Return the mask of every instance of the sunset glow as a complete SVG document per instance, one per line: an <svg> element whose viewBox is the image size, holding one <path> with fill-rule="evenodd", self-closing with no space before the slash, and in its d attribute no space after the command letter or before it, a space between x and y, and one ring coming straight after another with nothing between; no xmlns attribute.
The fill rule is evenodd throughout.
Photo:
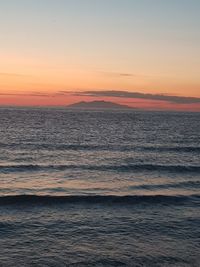
<svg viewBox="0 0 200 267"><path fill-rule="evenodd" d="M160 1L152 0L150 5L148 0L102 1L81 0L72 1L68 0L50 1L45 0L39 1L9 0L0 2L0 28L1 36L0 59L0 105L33 106L64 106L78 101L99 99L113 101L134 107L148 109L168 109L177 110L200 111L200 35L199 31L200 23L199 14L200 2L195 0L191 6L190 1ZM102 91L112 90L116 91L139 92L145 94L166 95L199 98L195 103L173 103L166 101L102 96L101 98L93 96L81 95L75 95L74 92L91 91ZM62 94L63 90L68 93Z"/></svg>

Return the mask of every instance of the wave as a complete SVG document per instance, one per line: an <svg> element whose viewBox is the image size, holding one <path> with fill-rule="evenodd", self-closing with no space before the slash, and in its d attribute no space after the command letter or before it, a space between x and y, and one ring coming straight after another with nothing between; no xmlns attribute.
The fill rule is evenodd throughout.
<svg viewBox="0 0 200 267"><path fill-rule="evenodd" d="M38 149L45 150L54 150L63 151L67 150L82 151L118 151L122 152L129 151L135 151L166 152L182 152L189 153L200 152L200 147L190 146L140 146L136 145L134 146L115 144L102 145L88 144L58 144L40 143L42 144L34 143L9 143L11 144L4 143L0 143L0 147L2 148L6 148L11 149L16 148L32 150Z"/></svg>
<svg viewBox="0 0 200 267"><path fill-rule="evenodd" d="M177 205L184 204L190 202L194 202L199 205L200 195L194 195L186 196L180 195L176 196L164 195L129 195L125 196L107 195L79 195L61 196L39 195L9 195L7 196L0 196L0 205L13 205L24 204L28 205L33 204L41 205L60 204L65 204L69 203L74 204L120 204L124 205L129 204L143 204L141 203L148 204Z"/></svg>
<svg viewBox="0 0 200 267"><path fill-rule="evenodd" d="M189 188L187 187L196 188L200 188L200 181L185 181L176 183L160 184L146 184L129 186L129 189L138 190L144 189L144 190L161 189L179 188Z"/></svg>
<svg viewBox="0 0 200 267"><path fill-rule="evenodd" d="M196 152L200 152L200 147L188 146L176 146L172 147L158 146L148 146L144 147L141 147L141 150L153 151L158 152L183 152L187 153L188 152L192 153Z"/></svg>
<svg viewBox="0 0 200 267"><path fill-rule="evenodd" d="M23 172L30 171L28 172L39 171L63 171L69 169L89 170L92 171L107 171L128 172L149 171L154 171L175 172L179 172L183 173L186 172L190 172L199 173L200 171L200 166L192 165L173 165L151 164L138 164L116 165L62 165L64 164L58 165L49 165L29 164L23 165L25 164L20 164L18 165L0 165L0 172L6 173L13 172Z"/></svg>

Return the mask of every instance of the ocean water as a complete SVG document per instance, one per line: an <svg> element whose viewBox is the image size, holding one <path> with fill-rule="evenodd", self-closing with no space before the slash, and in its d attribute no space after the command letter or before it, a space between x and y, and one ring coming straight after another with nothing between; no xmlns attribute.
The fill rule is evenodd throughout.
<svg viewBox="0 0 200 267"><path fill-rule="evenodd" d="M200 266L200 113L156 112L134 111L76 111L54 108L0 108L0 266L141 266Z"/></svg>

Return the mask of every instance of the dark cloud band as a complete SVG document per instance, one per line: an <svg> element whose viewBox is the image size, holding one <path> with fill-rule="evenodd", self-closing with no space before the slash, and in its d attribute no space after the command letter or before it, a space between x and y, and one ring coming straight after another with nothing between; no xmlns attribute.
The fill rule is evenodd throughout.
<svg viewBox="0 0 200 267"><path fill-rule="evenodd" d="M136 92L121 91L113 90L108 90L106 91L102 90L100 91L93 91L77 92L73 94L75 95L84 96L103 97L111 97L130 98L135 98L151 100L154 100L165 101L180 104L189 104L200 103L200 98L194 97L173 96L168 95L156 94L148 94Z"/></svg>

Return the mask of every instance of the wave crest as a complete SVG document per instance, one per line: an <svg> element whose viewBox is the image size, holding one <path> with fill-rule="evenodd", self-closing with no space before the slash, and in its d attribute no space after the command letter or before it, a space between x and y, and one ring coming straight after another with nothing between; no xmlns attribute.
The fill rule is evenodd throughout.
<svg viewBox="0 0 200 267"><path fill-rule="evenodd" d="M32 204L42 205L71 203L74 204L114 204L139 204L143 203L150 204L162 204L169 205L174 204L172 205L179 204L189 202L200 201L200 195L183 196L183 195L174 196L168 195L129 195L125 196L109 195L79 195L61 196L39 195L9 195L7 196L0 196L0 205Z"/></svg>
<svg viewBox="0 0 200 267"><path fill-rule="evenodd" d="M180 173L189 172L200 172L200 166L192 165L173 165L151 164L141 164L107 165L62 165L64 164L58 165L49 165L29 164L23 165L25 164L20 164L18 165L1 165L0 168L0 172L4 172L6 173L10 172L41 171L63 171L69 169L75 169L97 171L109 171L126 172L130 172L135 171L133 172L142 171L156 171L177 172L182 172Z"/></svg>

